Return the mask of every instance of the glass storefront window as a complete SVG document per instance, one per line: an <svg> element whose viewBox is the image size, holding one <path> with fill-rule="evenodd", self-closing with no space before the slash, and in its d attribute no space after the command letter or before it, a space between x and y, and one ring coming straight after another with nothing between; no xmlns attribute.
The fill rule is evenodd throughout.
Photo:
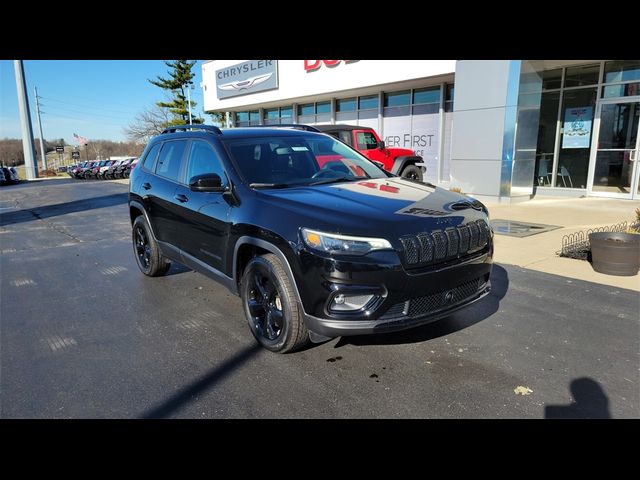
<svg viewBox="0 0 640 480"><path fill-rule="evenodd" d="M445 94L445 111L448 112L453 112L454 100L454 84L448 84L446 85Z"/></svg>
<svg viewBox="0 0 640 480"><path fill-rule="evenodd" d="M246 123L249 121L249 113L247 112L236 112L236 122L237 124Z"/></svg>
<svg viewBox="0 0 640 480"><path fill-rule="evenodd" d="M590 65L586 65L574 67L567 67L565 75L565 87L576 87L597 84L599 79L600 64L592 64Z"/></svg>
<svg viewBox="0 0 640 480"><path fill-rule="evenodd" d="M315 114L315 105L312 103L308 104L304 104L298 105L298 115L308 115Z"/></svg>
<svg viewBox="0 0 640 480"><path fill-rule="evenodd" d="M331 105L330 101L326 101L328 102L322 102L316 103L316 113L320 114L327 113L331 113Z"/></svg>
<svg viewBox="0 0 640 480"><path fill-rule="evenodd" d="M597 92L596 87L565 91L561 111L561 131L560 148L557 167L555 172L556 178L556 187L579 188L586 189L591 143L591 139Z"/></svg>
<svg viewBox="0 0 640 480"><path fill-rule="evenodd" d="M635 80L640 80L640 60L629 60L625 61L613 61L605 62L605 72L604 81L605 83L620 82Z"/></svg>
<svg viewBox="0 0 640 480"><path fill-rule="evenodd" d="M315 112L315 105L312 103L308 104L303 104L298 106L298 115L313 115Z"/></svg>
<svg viewBox="0 0 640 480"><path fill-rule="evenodd" d="M413 104L414 104L440 103L440 86L437 87L431 87L427 88L415 89L413 93Z"/></svg>
<svg viewBox="0 0 640 480"><path fill-rule="evenodd" d="M279 117L279 110L278 108L275 108L271 109L265 109L264 111L265 115L264 119L269 120L278 119Z"/></svg>
<svg viewBox="0 0 640 480"><path fill-rule="evenodd" d="M602 96L604 98L609 98L629 96L635 96L640 95L640 82L634 82L636 83L631 83L615 85L611 85L603 87Z"/></svg>
<svg viewBox="0 0 640 480"><path fill-rule="evenodd" d="M562 67L557 69L542 71L542 86L543 90L557 89L561 87L562 73Z"/></svg>
<svg viewBox="0 0 640 480"><path fill-rule="evenodd" d="M394 92L384 94L384 107L392 107L409 105L411 102L411 94L409 90L406 91Z"/></svg>
<svg viewBox="0 0 640 480"><path fill-rule="evenodd" d="M553 169L553 159L555 148L556 129L557 125L558 106L560 97L560 92L546 92L542 94L540 109L540 115L537 142L536 159L534 170L534 185L541 186L551 186L551 173Z"/></svg>
<svg viewBox="0 0 640 480"><path fill-rule="evenodd" d="M289 118L293 116L293 108L291 107L281 107L280 110L280 117L283 118L289 117Z"/></svg>
<svg viewBox="0 0 640 480"><path fill-rule="evenodd" d="M254 111L250 111L249 114L249 122L252 124L259 124L260 122L260 118L258 109Z"/></svg>
<svg viewBox="0 0 640 480"><path fill-rule="evenodd" d="M339 99L336 102L336 112L355 111L357 108L357 99L355 98Z"/></svg>
<svg viewBox="0 0 640 480"><path fill-rule="evenodd" d="M359 97L359 110L370 109L377 109L379 104L378 95L371 95L369 96L365 96Z"/></svg>

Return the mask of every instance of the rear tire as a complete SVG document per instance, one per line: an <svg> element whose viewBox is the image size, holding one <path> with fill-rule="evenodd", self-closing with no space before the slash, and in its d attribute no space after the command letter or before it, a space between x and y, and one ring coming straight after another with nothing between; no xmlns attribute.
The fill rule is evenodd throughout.
<svg viewBox="0 0 640 480"><path fill-rule="evenodd" d="M135 219L132 229L132 233L133 249L137 264L143 274L152 277L162 276L166 274L170 268L171 264L160 252L160 251L146 219L142 214Z"/></svg>
<svg viewBox="0 0 640 480"><path fill-rule="evenodd" d="M422 182L423 180L422 170L417 166L412 164L407 166L403 169L401 173L401 177Z"/></svg>
<svg viewBox="0 0 640 480"><path fill-rule="evenodd" d="M292 284L279 259L274 254L266 254L251 259L246 267L241 281L240 290L243 306L250 330L256 339L264 348L277 353L286 353L298 350L306 345L309 341L309 333L299 311L297 301Z"/></svg>

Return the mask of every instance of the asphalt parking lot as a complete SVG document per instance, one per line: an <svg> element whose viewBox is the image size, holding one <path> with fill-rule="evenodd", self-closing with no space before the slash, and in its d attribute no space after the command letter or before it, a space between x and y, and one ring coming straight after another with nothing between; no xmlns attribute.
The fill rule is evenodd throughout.
<svg viewBox="0 0 640 480"><path fill-rule="evenodd" d="M637 292L499 264L494 265L491 295L471 307L439 322L396 334L339 338L294 354L278 355L259 348L245 323L238 298L205 277L174 263L168 277L148 279L138 271L132 252L125 182L49 180L0 188L0 361L0 418L637 418L640 414L640 303Z"/></svg>

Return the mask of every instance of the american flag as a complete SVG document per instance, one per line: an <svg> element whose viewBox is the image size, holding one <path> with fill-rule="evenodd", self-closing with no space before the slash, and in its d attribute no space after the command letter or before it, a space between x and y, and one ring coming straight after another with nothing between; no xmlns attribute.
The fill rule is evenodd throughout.
<svg viewBox="0 0 640 480"><path fill-rule="evenodd" d="M74 138L78 141L78 143L82 145L86 145L88 143L88 139L79 135L75 133L73 134Z"/></svg>

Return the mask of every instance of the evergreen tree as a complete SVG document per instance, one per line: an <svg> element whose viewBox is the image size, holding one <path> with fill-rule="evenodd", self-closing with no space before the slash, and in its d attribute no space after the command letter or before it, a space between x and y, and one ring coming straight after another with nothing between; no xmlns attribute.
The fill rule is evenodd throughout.
<svg viewBox="0 0 640 480"><path fill-rule="evenodd" d="M152 84L166 90L170 91L173 97L172 102L157 102L158 107L168 108L171 113L173 118L169 121L168 125L189 124L189 108L186 93L186 89L192 85L195 74L191 70L197 61L179 60L174 61L165 61L164 63L170 68L169 72L169 78L165 78L158 76L156 80L147 80ZM204 119L197 117L195 111L196 102L191 101L192 121L193 124L199 124L204 123Z"/></svg>

